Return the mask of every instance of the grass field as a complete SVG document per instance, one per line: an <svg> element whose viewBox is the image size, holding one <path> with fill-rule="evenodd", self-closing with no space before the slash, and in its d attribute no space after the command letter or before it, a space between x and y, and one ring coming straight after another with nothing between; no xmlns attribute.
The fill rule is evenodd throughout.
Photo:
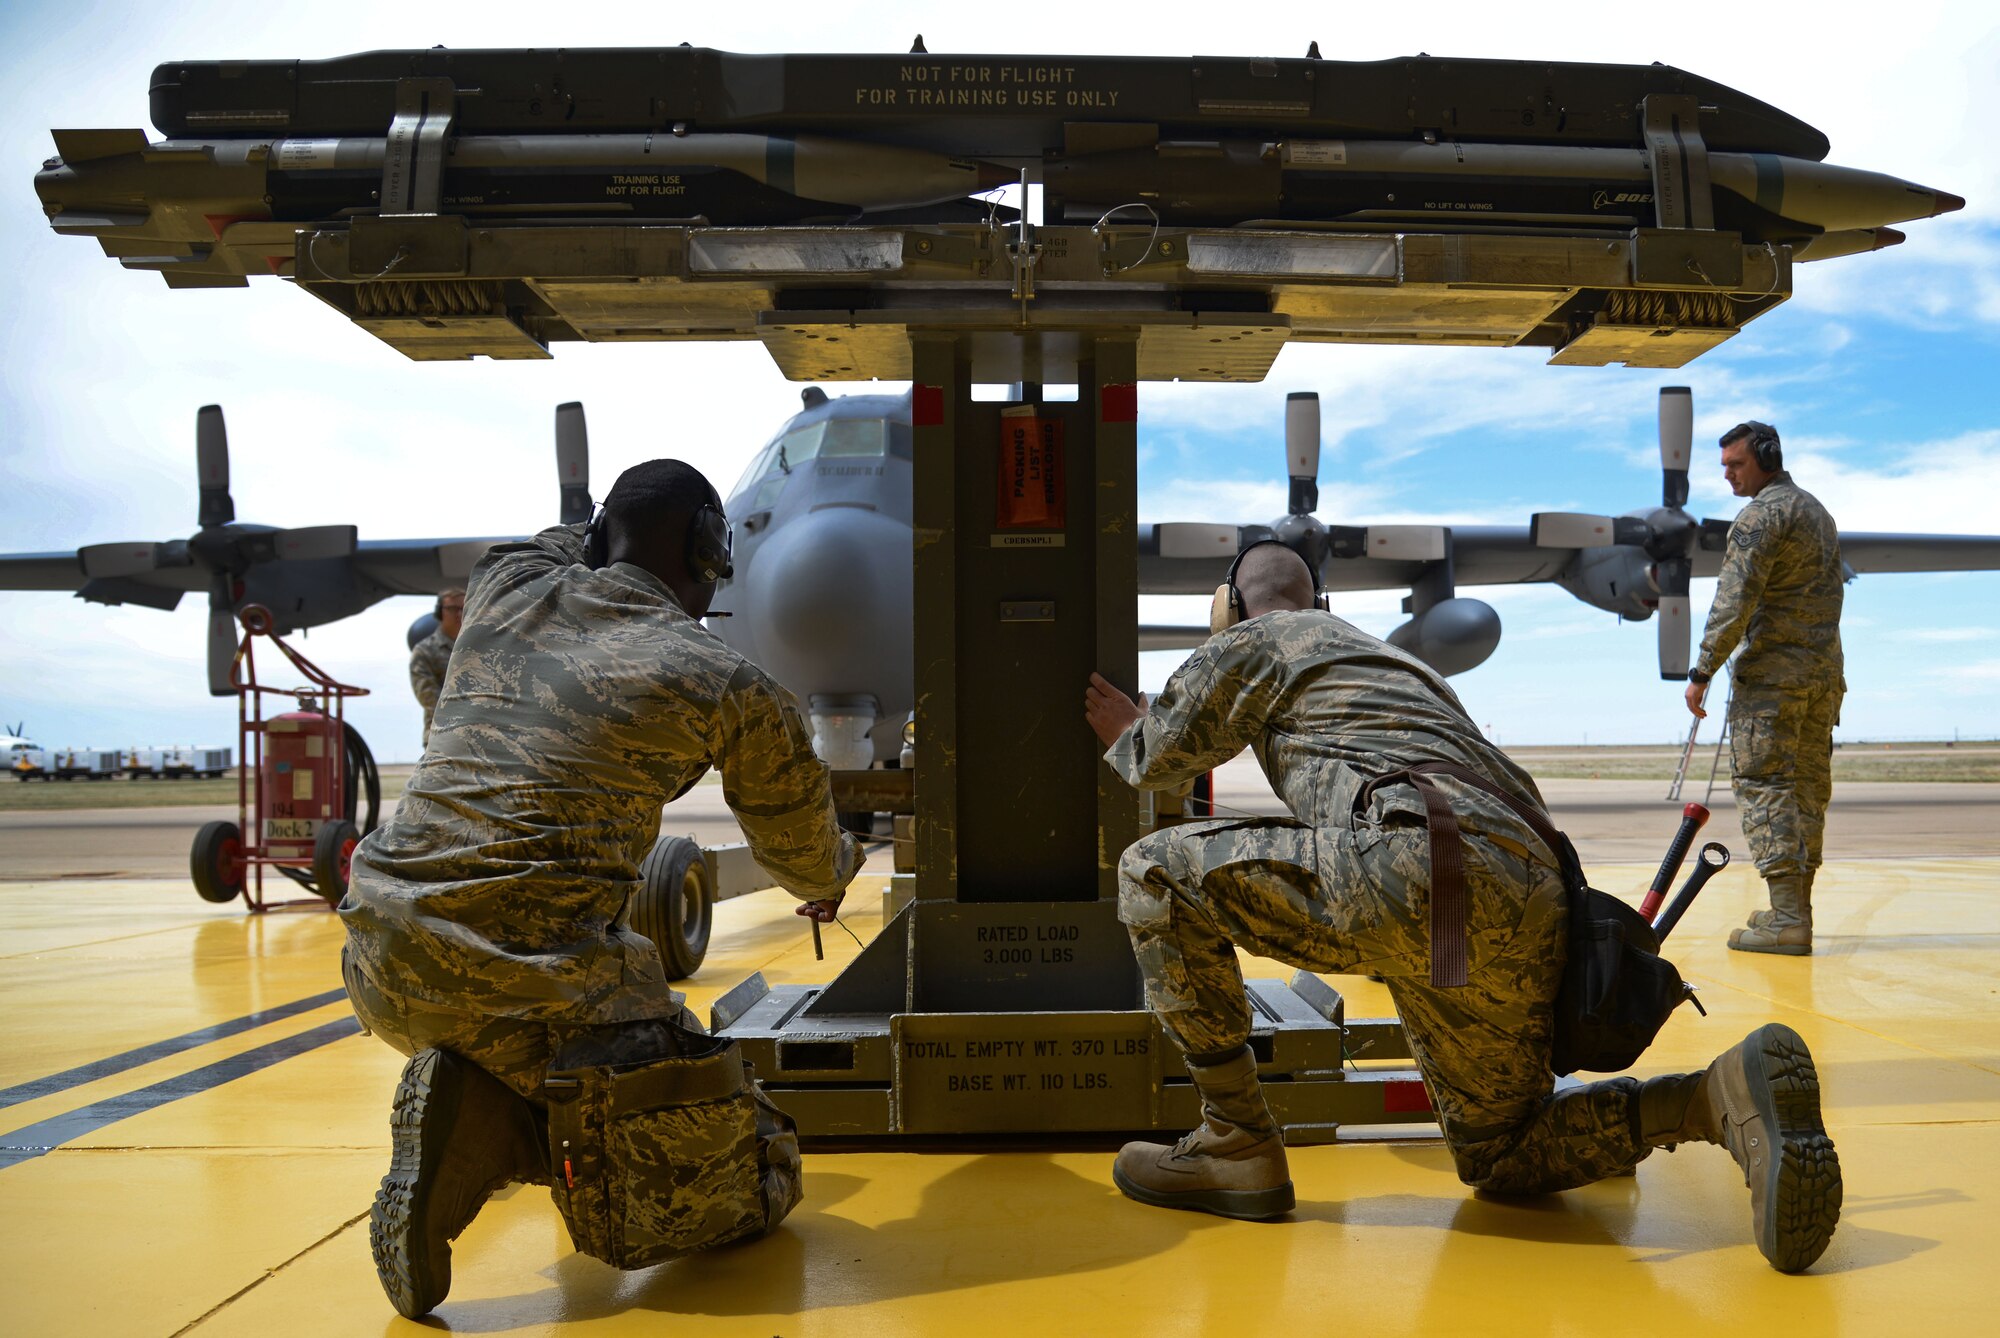
<svg viewBox="0 0 2000 1338"><path fill-rule="evenodd" d="M0 811L140 808L197 805L235 805L238 800L238 781L234 769L221 778L165 781L116 779L99 781L27 782L0 780ZM399 797L410 767L383 768L382 793L385 804Z"/></svg>
<svg viewBox="0 0 2000 1338"><path fill-rule="evenodd" d="M1852 744L1835 747L1832 770L1836 782L1991 782L2000 781L2000 740L1960 743L1940 741L1885 744ZM1547 748L1525 747L1506 749L1512 757L1540 779L1672 779L1681 757L1681 749L1664 745L1636 746ZM1699 741L1688 768L1688 783L1705 785L1716 758L1714 740ZM1716 774L1719 782L1727 782L1731 774L1730 758L1725 747Z"/></svg>
<svg viewBox="0 0 2000 1338"><path fill-rule="evenodd" d="M1848 744L1834 750L1834 777L1838 782L2000 782L2000 741ZM221 779L186 781L11 782L0 778L0 811L130 808L196 805L235 805L238 785L233 772ZM1506 751L1539 779L1671 780L1680 759L1680 748L1665 744L1585 747L1516 747ZM1700 742L1688 769L1688 785L1705 786L1715 754L1713 741ZM385 804L399 797L411 766L397 765L382 769L382 788ZM1716 777L1726 785L1731 771L1726 748Z"/></svg>

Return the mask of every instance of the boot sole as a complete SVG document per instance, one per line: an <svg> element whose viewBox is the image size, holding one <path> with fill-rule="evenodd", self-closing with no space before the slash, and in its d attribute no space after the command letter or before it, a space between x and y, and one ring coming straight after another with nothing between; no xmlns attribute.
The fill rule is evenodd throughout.
<svg viewBox="0 0 2000 1338"><path fill-rule="evenodd" d="M1726 946L1732 950L1777 955L1804 956L1812 955L1812 947L1808 944L1782 944L1760 945L1737 941L1729 941Z"/></svg>
<svg viewBox="0 0 2000 1338"><path fill-rule="evenodd" d="M1768 1125L1780 1148L1765 1172L1766 1213L1759 1247L1774 1268L1789 1273L1801 1272L1821 1256L1836 1229L1843 1199L1843 1183L1835 1146L1824 1130L1819 1098L1819 1081L1809 1049L1797 1033L1779 1023L1763 1027L1756 1047L1761 1062L1749 1069L1750 1091L1759 1109L1770 1114Z"/></svg>
<svg viewBox="0 0 2000 1338"><path fill-rule="evenodd" d="M1112 1177L1117 1188L1129 1198L1148 1205L1180 1210L1199 1211L1238 1220L1255 1221L1273 1220L1291 1212L1297 1206L1292 1182L1261 1190L1196 1190L1176 1192L1155 1191L1136 1185L1114 1165Z"/></svg>
<svg viewBox="0 0 2000 1338"><path fill-rule="evenodd" d="M370 1246L379 1281L397 1313L413 1320L427 1314L445 1299L450 1287L450 1246L438 1241L433 1252L421 1184L427 1168L440 1164L454 1113L442 1107L456 1104L440 1090L438 1070L445 1057L437 1050L425 1050L408 1063L394 1095L391 1114L392 1156L390 1169L381 1182L370 1215Z"/></svg>

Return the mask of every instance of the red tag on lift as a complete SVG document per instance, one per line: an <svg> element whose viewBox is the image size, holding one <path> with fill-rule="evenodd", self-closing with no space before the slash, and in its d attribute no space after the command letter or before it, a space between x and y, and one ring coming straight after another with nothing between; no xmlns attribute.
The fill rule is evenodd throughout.
<svg viewBox="0 0 2000 1338"><path fill-rule="evenodd" d="M1390 1080L1383 1083L1383 1110L1387 1114L1427 1112L1432 1109L1423 1083L1419 1080Z"/></svg>
<svg viewBox="0 0 2000 1338"><path fill-rule="evenodd" d="M1001 438L998 464L996 522L997 529L1029 529L1060 530L1066 525L1066 493L1064 476L1061 420L1008 409L1001 414Z"/></svg>
<svg viewBox="0 0 2000 1338"><path fill-rule="evenodd" d="M1100 391L1101 421L1105 423L1131 423L1137 420L1137 388L1135 383L1114 383L1103 386Z"/></svg>
<svg viewBox="0 0 2000 1338"><path fill-rule="evenodd" d="M912 388L912 422L914 427L928 427L941 426L945 423L943 386L916 384Z"/></svg>

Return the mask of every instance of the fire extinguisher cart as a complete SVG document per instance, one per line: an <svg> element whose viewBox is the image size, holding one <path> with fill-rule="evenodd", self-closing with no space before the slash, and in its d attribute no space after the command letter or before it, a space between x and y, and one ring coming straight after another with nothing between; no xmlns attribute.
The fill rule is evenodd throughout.
<svg viewBox="0 0 2000 1338"><path fill-rule="evenodd" d="M226 903L242 895L252 913L293 906L332 907L345 895L352 853L367 828L373 827L379 806L379 776L365 743L344 719L344 701L367 694L368 690L336 681L275 634L272 614L260 605L248 605L238 614L244 630L230 673L239 701L239 819L208 822L194 837L190 869L197 891L207 902ZM301 686L279 687L258 682L253 645L264 635L307 681ZM270 867L316 895L276 902L265 899L264 871ZM297 709L266 717L265 696L294 697ZM366 788L369 802L363 827L355 823L357 788Z"/></svg>

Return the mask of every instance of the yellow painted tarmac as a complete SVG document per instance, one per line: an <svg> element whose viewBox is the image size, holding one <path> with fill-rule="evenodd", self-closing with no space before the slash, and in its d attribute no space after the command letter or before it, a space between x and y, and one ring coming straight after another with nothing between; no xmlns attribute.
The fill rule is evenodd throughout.
<svg viewBox="0 0 2000 1338"><path fill-rule="evenodd" d="M1818 956L1804 960L1727 953L1721 938L1754 905L1755 874L1738 864L1712 882L1672 945L1711 1014L1678 1013L1640 1072L1694 1068L1769 1018L1792 1024L1814 1048L1846 1177L1846 1215L1826 1257L1802 1278L1772 1273L1751 1245L1747 1193L1726 1153L1702 1146L1654 1156L1632 1177L1541 1200L1505 1203L1466 1192L1435 1141L1295 1149L1299 1211L1282 1224L1242 1224L1138 1206L1116 1194L1104 1151L808 1153L806 1204L770 1239L626 1275L574 1254L546 1192L519 1186L493 1201L457 1245L454 1289L430 1326L459 1332L711 1335L1178 1334L1969 1333L1998 1331L1985 1290L2000 1236L2000 856L1835 862L1820 875ZM66 881L0 884L0 1257L8 1261L0 1335L349 1335L416 1331L383 1300L368 1257L365 1213L387 1158L387 1104L402 1058L354 1028L337 986L338 924L323 911L247 914L200 904L185 881ZM712 955L689 991L696 1010L754 969L775 983L825 981L856 951L837 930L819 964L783 894L763 893L719 906ZM1378 985L1338 978L1355 1016L1389 1011ZM1596 864L1600 887L1643 886L1651 866ZM866 880L849 900L864 940L880 925Z"/></svg>

